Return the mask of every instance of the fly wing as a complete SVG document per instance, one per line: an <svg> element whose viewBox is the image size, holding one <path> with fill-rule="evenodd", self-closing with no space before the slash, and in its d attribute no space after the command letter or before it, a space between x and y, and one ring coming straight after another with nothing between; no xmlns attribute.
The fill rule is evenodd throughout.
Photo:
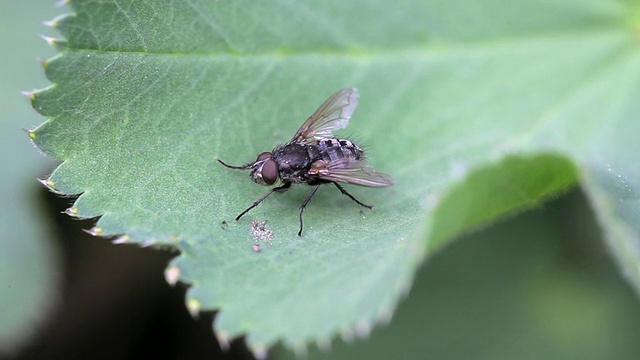
<svg viewBox="0 0 640 360"><path fill-rule="evenodd" d="M327 162L322 160L315 162L309 171L309 174L316 177L324 180L347 183L361 186L377 188L391 186L396 181L387 174L378 172L370 165L362 161L349 158L344 158L335 161Z"/></svg>
<svg viewBox="0 0 640 360"><path fill-rule="evenodd" d="M316 139L332 137L332 132L336 130L346 128L349 122L351 116L357 106L359 98L359 94L357 88L346 88L336 92L327 99L303 124L293 137L291 142L302 142L309 143Z"/></svg>

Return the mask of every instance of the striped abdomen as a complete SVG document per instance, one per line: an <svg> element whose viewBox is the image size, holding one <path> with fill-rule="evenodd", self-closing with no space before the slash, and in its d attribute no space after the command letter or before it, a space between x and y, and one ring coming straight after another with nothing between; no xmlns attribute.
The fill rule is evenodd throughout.
<svg viewBox="0 0 640 360"><path fill-rule="evenodd" d="M352 158L358 160L364 157L364 151L347 139L329 138L327 139L321 139L316 141L314 155L310 153L311 157L317 160L322 160L329 162L345 158Z"/></svg>

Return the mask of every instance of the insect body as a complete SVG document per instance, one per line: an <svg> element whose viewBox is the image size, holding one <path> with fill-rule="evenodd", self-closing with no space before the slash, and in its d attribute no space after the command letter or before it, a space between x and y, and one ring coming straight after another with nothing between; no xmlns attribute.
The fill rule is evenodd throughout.
<svg viewBox="0 0 640 360"><path fill-rule="evenodd" d="M290 188L292 184L306 184L314 187L301 206L299 214L300 226L298 236L301 236L303 225L302 215L307 204L322 184L334 184L344 194L363 207L370 209L373 207L362 203L344 189L339 182L375 188L390 186L395 182L389 175L375 171L372 166L364 162L364 151L349 140L335 137L333 131L344 128L348 125L349 120L358 103L359 95L356 88L345 88L333 94L307 119L289 142L279 145L270 152L264 152L258 155L256 161L240 166L231 166L218 159L222 165L232 169L251 170L250 175L253 181L262 185L274 185L279 179L283 184L273 188L236 217L236 221L274 192L283 192Z"/></svg>

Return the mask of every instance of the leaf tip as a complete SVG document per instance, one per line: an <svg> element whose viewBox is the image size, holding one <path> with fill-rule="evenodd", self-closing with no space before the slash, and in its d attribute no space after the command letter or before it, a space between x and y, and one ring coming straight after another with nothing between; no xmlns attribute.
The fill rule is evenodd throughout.
<svg viewBox="0 0 640 360"><path fill-rule="evenodd" d="M180 277L180 269L176 266L168 266L170 267L166 268L164 273L165 279L168 284L172 286L175 286L178 281Z"/></svg>
<svg viewBox="0 0 640 360"><path fill-rule="evenodd" d="M55 7L62 7L70 4L71 2L71 0L59 0L55 5Z"/></svg>
<svg viewBox="0 0 640 360"><path fill-rule="evenodd" d="M78 213L78 208L76 207L70 207L65 210L65 213L70 216L76 216Z"/></svg>

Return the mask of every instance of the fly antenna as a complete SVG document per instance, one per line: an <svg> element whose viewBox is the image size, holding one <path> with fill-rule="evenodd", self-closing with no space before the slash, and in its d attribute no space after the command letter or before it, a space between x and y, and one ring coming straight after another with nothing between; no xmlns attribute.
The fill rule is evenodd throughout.
<svg viewBox="0 0 640 360"><path fill-rule="evenodd" d="M219 159L217 159L217 161L226 167L233 169L237 169L242 170L248 169L255 163L252 163L240 166L235 166L227 164L221 160Z"/></svg>

